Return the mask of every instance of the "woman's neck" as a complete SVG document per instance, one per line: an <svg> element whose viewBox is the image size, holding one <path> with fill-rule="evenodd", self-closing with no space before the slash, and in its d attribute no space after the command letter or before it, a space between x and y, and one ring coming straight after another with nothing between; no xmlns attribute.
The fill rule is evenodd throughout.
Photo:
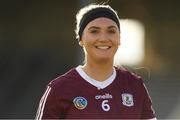
<svg viewBox="0 0 180 120"><path fill-rule="evenodd" d="M84 64L82 68L87 75L94 79L99 81L103 81L110 77L113 73L113 63L107 62L109 63L100 64L102 63L92 63L88 62Z"/></svg>

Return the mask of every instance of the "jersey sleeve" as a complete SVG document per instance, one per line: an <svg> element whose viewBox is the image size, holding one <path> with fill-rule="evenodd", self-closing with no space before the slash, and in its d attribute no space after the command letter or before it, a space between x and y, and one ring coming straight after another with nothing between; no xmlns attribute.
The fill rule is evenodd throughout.
<svg viewBox="0 0 180 120"><path fill-rule="evenodd" d="M43 95L40 101L38 109L36 116L36 120L47 119L56 119L61 118L61 114L62 108L60 105L58 98L57 91L54 87L48 85L46 90Z"/></svg>
<svg viewBox="0 0 180 120"><path fill-rule="evenodd" d="M144 99L143 108L142 115L142 119L156 119L154 110L152 106L152 102L150 96L146 87L144 83L143 84Z"/></svg>

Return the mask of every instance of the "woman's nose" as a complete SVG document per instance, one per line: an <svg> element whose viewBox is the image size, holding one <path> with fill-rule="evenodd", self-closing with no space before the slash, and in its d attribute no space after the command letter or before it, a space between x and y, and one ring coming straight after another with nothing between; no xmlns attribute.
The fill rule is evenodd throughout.
<svg viewBox="0 0 180 120"><path fill-rule="evenodd" d="M100 35L98 40L101 41L105 41L105 42L109 40L108 35L104 33Z"/></svg>

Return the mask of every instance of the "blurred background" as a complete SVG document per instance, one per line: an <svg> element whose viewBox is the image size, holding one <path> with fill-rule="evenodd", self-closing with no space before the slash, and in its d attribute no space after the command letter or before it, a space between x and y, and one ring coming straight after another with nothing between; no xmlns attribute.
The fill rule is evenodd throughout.
<svg viewBox="0 0 180 120"><path fill-rule="evenodd" d="M39 101L45 90L48 83L71 68L81 64L83 60L83 53L76 40L74 31L75 27L75 16L77 11L83 6L93 2L100 3L104 1L96 0L74 0L70 1L64 0L48 0L44 1L22 0L1 0L0 3L0 86L0 118L34 118L38 107ZM138 63L133 63L137 58L130 54L131 63L121 63L125 66L132 68L142 67L145 69L139 69L135 71L143 76L147 87L152 98L154 108L158 119L180 119L180 55L179 56L180 48L180 0L109 0L108 4L112 6L118 13L121 19L126 19L138 21L141 26L141 32L143 35L141 45L141 58ZM136 45L128 41L129 45L134 46ZM136 33L136 27L132 33ZM135 53L136 56L139 53Z"/></svg>

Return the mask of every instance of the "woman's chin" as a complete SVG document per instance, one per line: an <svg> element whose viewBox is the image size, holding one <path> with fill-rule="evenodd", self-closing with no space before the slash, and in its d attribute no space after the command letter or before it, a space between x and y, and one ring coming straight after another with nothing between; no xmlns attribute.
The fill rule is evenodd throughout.
<svg viewBox="0 0 180 120"><path fill-rule="evenodd" d="M107 62L105 63L113 61L112 58L112 57L103 56L101 57L100 57L97 59L98 61L104 63L102 62Z"/></svg>

